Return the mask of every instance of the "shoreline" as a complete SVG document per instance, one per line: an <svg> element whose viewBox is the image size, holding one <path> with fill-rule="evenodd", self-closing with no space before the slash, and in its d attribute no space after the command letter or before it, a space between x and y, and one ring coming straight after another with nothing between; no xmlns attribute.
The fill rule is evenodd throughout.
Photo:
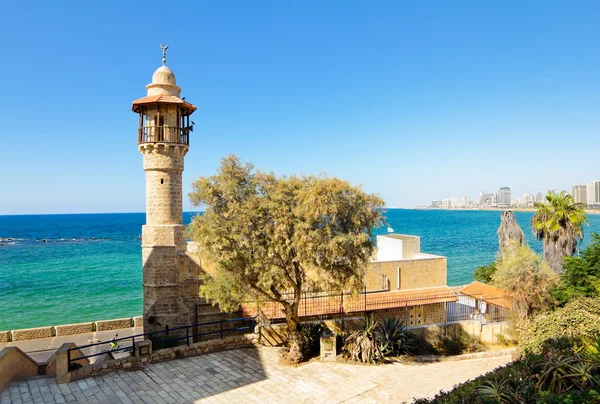
<svg viewBox="0 0 600 404"><path fill-rule="evenodd" d="M522 212L534 212L537 210L533 207L529 208L477 208L473 207L465 208L444 208L422 207L417 207L407 208L399 207L397 208L386 208L389 209L416 210L420 210L425 211L429 210L434 211L496 211L501 212L505 211ZM600 209L584 209L585 213L589 215L600 215Z"/></svg>

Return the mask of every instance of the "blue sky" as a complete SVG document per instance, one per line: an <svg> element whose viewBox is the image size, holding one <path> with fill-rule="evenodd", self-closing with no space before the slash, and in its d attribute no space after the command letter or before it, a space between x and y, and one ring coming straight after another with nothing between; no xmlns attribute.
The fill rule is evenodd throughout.
<svg viewBox="0 0 600 404"><path fill-rule="evenodd" d="M389 206L429 204L430 200L496 191L501 186L511 186L516 197L528 192L563 189L600 178L598 152L600 148L600 5L597 1L415 2L389 1L256 1L188 2L4 2L0 18L1 55L0 139L2 143L0 214L144 211L144 174L136 143L138 118L130 109L132 101L145 95L145 86L161 62L160 42L169 42L168 63L175 73L184 97L199 108L192 118L196 123L184 174L184 194L195 177L214 174L221 157L233 153L262 169L282 174L327 174L339 176L382 196Z"/></svg>

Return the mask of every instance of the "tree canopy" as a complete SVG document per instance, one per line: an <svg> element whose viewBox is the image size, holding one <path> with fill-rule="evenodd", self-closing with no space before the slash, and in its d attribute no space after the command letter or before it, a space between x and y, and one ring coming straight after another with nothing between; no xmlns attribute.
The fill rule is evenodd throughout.
<svg viewBox="0 0 600 404"><path fill-rule="evenodd" d="M585 296L589 297L600 296L600 234L596 233L592 233L592 242L581 252L579 256L566 257L564 266L565 270L561 277L561 285L553 291L554 296L560 303L565 304L571 299L576 296Z"/></svg>
<svg viewBox="0 0 600 404"><path fill-rule="evenodd" d="M543 241L544 257L551 270L557 273L562 273L564 257L573 255L577 248L577 244L583 237L583 225L587 224L587 215L584 210L584 205L575 202L572 196L565 191L558 193L550 192L546 195L546 202L536 202L535 206L536 211L531 220L532 228L537 238Z"/></svg>
<svg viewBox="0 0 600 404"><path fill-rule="evenodd" d="M521 317L524 318L553 306L553 299L549 291L558 284L558 276L548 269L546 262L527 246L522 246L503 251L502 259L496 262L496 270L492 277L492 284L511 293Z"/></svg>
<svg viewBox="0 0 600 404"><path fill-rule="evenodd" d="M360 188L333 177L298 176L280 177L256 170L251 164L242 162L235 156L231 155L223 159L216 176L202 177L194 183L190 197L194 206L205 205L205 213L194 217L189 229L191 238L198 243L199 251L213 269L201 287L201 294L225 310L236 311L242 302L263 301L275 302L282 305L287 318L290 346L288 361L296 362L302 359L302 340L299 334L300 322L298 308L302 291L308 289L357 290L361 287L363 274L374 249L373 230L383 224L382 212L383 200L376 196L364 193Z"/></svg>

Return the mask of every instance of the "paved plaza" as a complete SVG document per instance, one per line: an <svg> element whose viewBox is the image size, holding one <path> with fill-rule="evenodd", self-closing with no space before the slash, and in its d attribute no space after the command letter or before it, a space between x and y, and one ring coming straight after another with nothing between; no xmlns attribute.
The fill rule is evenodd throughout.
<svg viewBox="0 0 600 404"><path fill-rule="evenodd" d="M26 381L14 382L0 394L0 403L197 403L292 403L296 402L323 403L379 403L411 401L413 397L431 397L441 389L450 390L453 385L487 372L510 361L510 355L481 359L408 365L396 363L380 366L371 366L313 361L298 367L280 365L277 348L252 347L153 364L141 369L116 372L67 384L57 384L53 378L42 378Z"/></svg>

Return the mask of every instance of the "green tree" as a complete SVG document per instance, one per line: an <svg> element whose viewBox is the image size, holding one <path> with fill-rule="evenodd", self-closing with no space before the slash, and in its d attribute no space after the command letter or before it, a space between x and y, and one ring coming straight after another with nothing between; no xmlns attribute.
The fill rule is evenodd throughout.
<svg viewBox="0 0 600 404"><path fill-rule="evenodd" d="M195 216L189 228L192 239L196 241L203 258L212 269L199 290L202 295L226 311L237 311L241 302L262 301L275 302L281 305L286 316L290 349L286 358L291 364L302 360L303 345L298 310L302 291L311 288L357 290L361 289L363 272L374 250L372 230L383 223L382 212L383 200L337 178L305 176L277 177L273 174L255 170L251 164L243 163L235 156L228 156L222 160L218 173L210 178L202 177L194 183L190 197L194 206L206 206L205 214Z"/></svg>
<svg viewBox="0 0 600 404"><path fill-rule="evenodd" d="M586 296L591 297L596 296L600 296L600 234L596 233L592 233L592 242L583 250L579 256L565 257L565 270L561 277L561 285L555 289L553 293L556 299L563 304L567 303L573 296Z"/></svg>
<svg viewBox="0 0 600 404"><path fill-rule="evenodd" d="M473 275L473 278L478 281L485 283L491 283L493 276L497 269L496 265L498 261L495 261L487 265L477 267Z"/></svg>
<svg viewBox="0 0 600 404"><path fill-rule="evenodd" d="M578 242L583 238L583 225L587 223L587 215L584 210L584 206L579 203L575 203L573 197L564 190L558 194L550 191L546 196L546 202L537 202L535 205L536 211L531 220L532 228L537 238L543 241L544 258L548 264L551 270L557 273L562 273L564 269L563 265L564 261L564 257L573 255L576 251Z"/></svg>
<svg viewBox="0 0 600 404"><path fill-rule="evenodd" d="M553 306L553 300L550 290L558 285L558 275L549 270L545 261L527 246L522 246L503 251L503 258L496 263L497 270L492 277L492 284L511 293L519 315L523 319Z"/></svg>

